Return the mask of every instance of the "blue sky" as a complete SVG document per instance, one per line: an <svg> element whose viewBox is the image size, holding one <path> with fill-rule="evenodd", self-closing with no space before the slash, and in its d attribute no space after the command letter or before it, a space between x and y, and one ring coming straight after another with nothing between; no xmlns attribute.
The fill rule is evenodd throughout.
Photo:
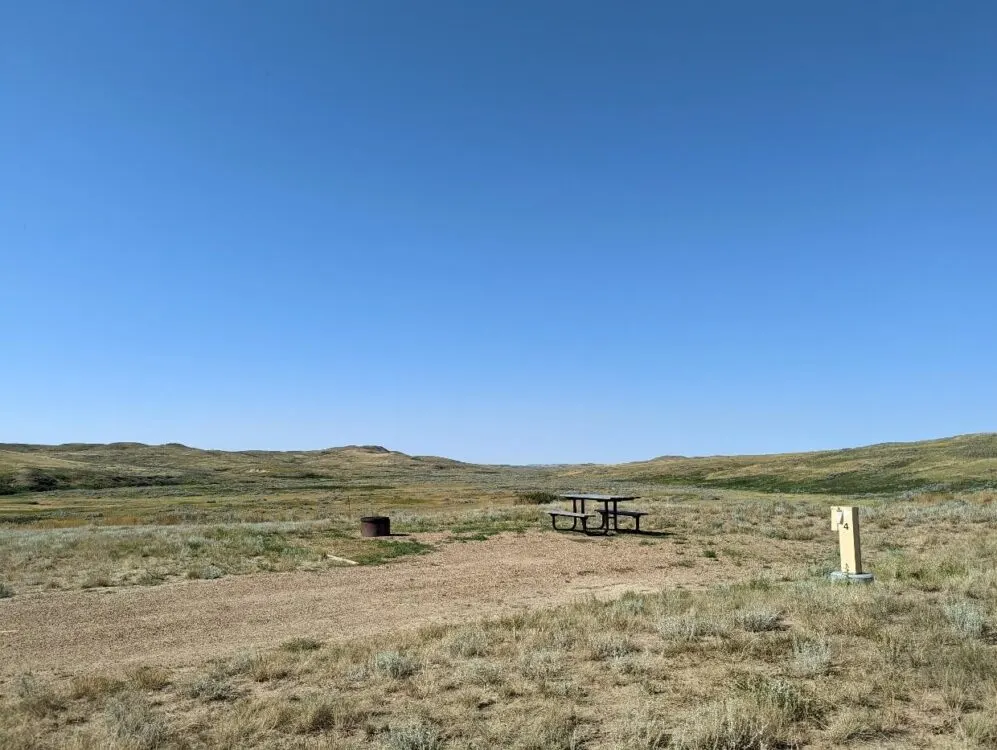
<svg viewBox="0 0 997 750"><path fill-rule="evenodd" d="M997 55L992 47L997 8L990 2L591 2L185 1L8 2L0 9L0 442L175 441L202 447L301 449L356 443L491 462L621 461L661 455L801 450L997 430L994 281L997 277Z"/></svg>

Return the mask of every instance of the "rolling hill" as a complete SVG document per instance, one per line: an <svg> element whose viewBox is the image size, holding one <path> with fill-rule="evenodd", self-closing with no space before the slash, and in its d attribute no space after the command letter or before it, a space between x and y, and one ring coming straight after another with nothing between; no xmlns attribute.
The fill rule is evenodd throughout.
<svg viewBox="0 0 997 750"><path fill-rule="evenodd" d="M997 487L997 434L988 433L909 443L889 443L842 450L753 456L665 457L625 464L530 467L474 465L440 457L408 455L376 446L351 446L311 451L230 451L202 450L175 443L155 446L136 443L39 445L0 444L0 495L58 490L187 485L236 491L281 483L329 487L338 482L372 481L423 482L459 477L473 484L503 477L582 487L611 487L616 484L705 487L775 492L842 494L892 493L928 489L958 490Z"/></svg>

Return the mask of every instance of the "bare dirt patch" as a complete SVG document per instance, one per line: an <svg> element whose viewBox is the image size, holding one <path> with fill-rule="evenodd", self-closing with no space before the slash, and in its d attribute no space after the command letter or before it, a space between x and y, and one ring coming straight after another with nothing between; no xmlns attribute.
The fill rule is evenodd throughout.
<svg viewBox="0 0 997 750"><path fill-rule="evenodd" d="M29 594L0 602L0 674L14 675L25 671L64 673L154 663L175 667L192 665L249 648L267 648L291 638L314 638L331 641L377 636L434 623L456 622L507 614L523 608L554 606L589 596L612 597L627 591L651 591L665 587L705 587L721 581L740 580L766 572L775 578L784 573L782 559L798 562L800 549L787 556L781 548L794 546L794 542L770 540L766 560L755 559L748 569L727 558L705 558L696 544L679 544L668 538L649 540L637 537L587 538L575 534L531 533L502 534L481 542L445 544L433 554L400 560L385 566L242 576L213 580L185 581L154 587Z"/></svg>

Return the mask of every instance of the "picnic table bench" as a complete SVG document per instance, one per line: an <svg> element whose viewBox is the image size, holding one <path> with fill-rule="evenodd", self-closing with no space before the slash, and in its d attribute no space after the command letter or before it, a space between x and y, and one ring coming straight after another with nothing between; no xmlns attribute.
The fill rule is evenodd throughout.
<svg viewBox="0 0 997 750"><path fill-rule="evenodd" d="M588 532L587 526L588 520L594 517L592 514L560 510L551 510L547 511L550 515L553 528L556 530L569 530L564 528L558 528L555 520L559 517L567 517L572 519L572 525L570 530L576 530L579 522L581 523L582 531Z"/></svg>
<svg viewBox="0 0 997 750"><path fill-rule="evenodd" d="M620 532L618 521L620 516L633 518L635 522L634 532L640 532L640 519L649 513L645 511L631 510L619 510L618 503L636 500L639 496L627 496L588 494L562 494L560 498L572 500L572 510L547 510L551 517L552 527L556 530L578 530L579 522L584 533L589 533L588 522L594 516L585 510L586 501L597 503L602 503L603 507L596 509L596 513L601 514L601 524L595 529L607 535L609 531ZM572 524L570 528L558 528L557 519L561 517L571 518Z"/></svg>

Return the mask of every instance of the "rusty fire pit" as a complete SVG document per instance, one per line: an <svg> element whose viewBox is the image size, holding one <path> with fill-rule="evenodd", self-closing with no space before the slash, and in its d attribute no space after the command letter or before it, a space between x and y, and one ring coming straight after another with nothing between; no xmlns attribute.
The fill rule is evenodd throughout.
<svg viewBox="0 0 997 750"><path fill-rule="evenodd" d="M361 523L361 535L364 537L371 537L390 536L390 518L386 516L365 516L360 519Z"/></svg>

